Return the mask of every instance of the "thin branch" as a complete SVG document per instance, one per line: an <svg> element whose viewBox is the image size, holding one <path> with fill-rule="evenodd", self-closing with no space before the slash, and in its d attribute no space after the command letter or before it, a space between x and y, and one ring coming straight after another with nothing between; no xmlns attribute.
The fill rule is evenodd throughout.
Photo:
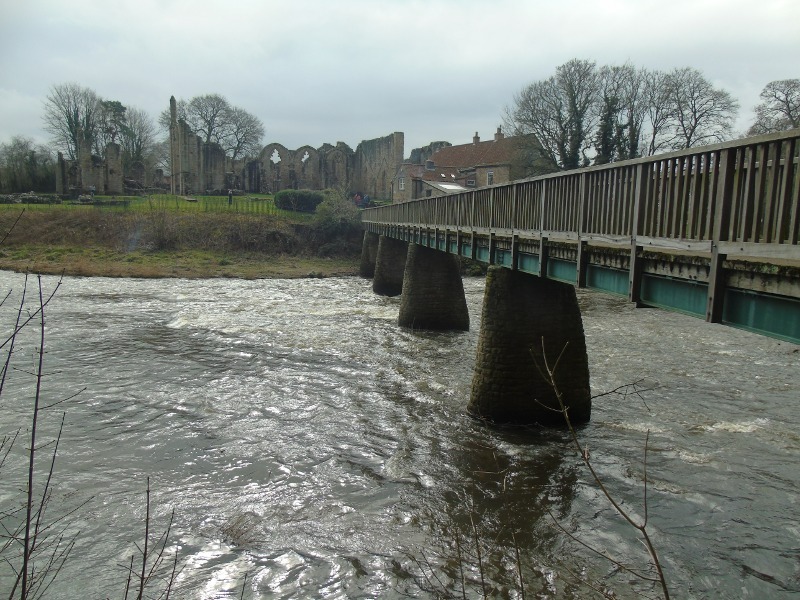
<svg viewBox="0 0 800 600"><path fill-rule="evenodd" d="M23 208L17 217L17 218L8 230L0 241L1 246L6 240L15 228L21 219L26 209Z"/></svg>
<svg viewBox="0 0 800 600"><path fill-rule="evenodd" d="M33 500L33 491L35 460L35 445L38 421L39 403L41 396L41 388L45 339L45 328L44 305L41 276L38 276L39 291L40 339L38 370L31 431L31 443L29 451L27 502L25 536L23 547L23 558L21 588L21 600L27 598L28 586L28 572L32 546L31 541L31 527Z"/></svg>
<svg viewBox="0 0 800 600"><path fill-rule="evenodd" d="M610 562L618 568L629 573L642 580L657 583L659 579L653 578L634 569L615 559L607 553L592 546L579 538L569 531L560 523L555 515L547 507L547 511L553 521L555 526L574 541L588 550Z"/></svg>
<svg viewBox="0 0 800 600"><path fill-rule="evenodd" d="M246 590L246 586L248 574L249 573L245 572L244 577L242 584L242 591L241 595L240 600L244 600L244 595Z"/></svg>
<svg viewBox="0 0 800 600"><path fill-rule="evenodd" d="M148 554L149 528L150 522L150 488L149 477L147 478L146 499L146 510L145 527L144 546L142 552L142 566L140 578L140 583L137 598L137 600L142 600L144 591L146 570Z"/></svg>
<svg viewBox="0 0 800 600"><path fill-rule="evenodd" d="M518 577L520 589L521 600L525 600L524 579L523 579L521 558L520 555L520 548L517 542L515 533L512 532L512 538L515 551L516 563Z"/></svg>
<svg viewBox="0 0 800 600"><path fill-rule="evenodd" d="M569 417L569 411L564 402L563 396L558 387L555 378L555 370L568 345L565 344L558 358L552 367L549 365L544 345L544 339L542 339L542 358L544 362L543 367L538 364L535 354L531 352L537 368L542 375L548 382L555 394L571 436L584 464L591 474L596 484L606 498L622 518L638 531L642 537L653 564L658 574L656 582L660 583L665 600L670 598L666 580L654 545L646 529L647 522L646 491L646 471L645 475L645 520L641 523L637 523L621 506L612 496L595 470L590 460L589 452L581 444L576 431ZM646 468L647 445L646 441L645 454L645 470ZM610 560L622 568L621 564L606 556ZM649 578L642 577L645 581L653 581ZM572 535L567 532L570 537L576 539ZM630 569L625 569L632 573Z"/></svg>
<svg viewBox="0 0 800 600"><path fill-rule="evenodd" d="M471 510L470 515L470 523L471 523L474 535L477 558L477 563L479 571L481 583L481 590L484 598L488 597L486 590L484 572L484 568L482 560L480 545L480 541L476 525L473 518L474 514Z"/></svg>
<svg viewBox="0 0 800 600"><path fill-rule="evenodd" d="M63 281L63 274L49 295L46 300L41 301L41 289L40 290L40 306L33 312L28 314L27 318L23 321L17 323L14 330L0 345L0 349L4 348L25 326L36 318L52 300ZM41 287L41 275L39 275L39 283Z"/></svg>

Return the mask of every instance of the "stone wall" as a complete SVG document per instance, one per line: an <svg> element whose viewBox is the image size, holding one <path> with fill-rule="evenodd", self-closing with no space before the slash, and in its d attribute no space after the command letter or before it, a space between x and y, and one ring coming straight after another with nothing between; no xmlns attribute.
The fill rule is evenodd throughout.
<svg viewBox="0 0 800 600"><path fill-rule="evenodd" d="M305 145L293 151L276 142L266 145L257 159L245 165L242 171L242 179L246 191L266 193L275 193L284 189L324 189L344 186L348 192L359 191L372 197L390 199L392 179L402 163L403 147L403 133L394 133L386 137L362 142L355 151L341 141L335 146L326 143L318 149Z"/></svg>
<svg viewBox="0 0 800 600"><path fill-rule="evenodd" d="M77 160L66 160L61 152L58 153L56 164L56 193L62 195L75 195L95 193L106 195L122 194L124 189L123 184L121 149L117 143L109 143L105 150L106 159L92 154L88 145L81 144L78 149L79 155Z"/></svg>
<svg viewBox="0 0 800 600"><path fill-rule="evenodd" d="M426 146L420 148L412 149L408 163L418 165L424 165L426 161L430 159L433 154L443 148L451 146L453 145L449 142L445 141L435 141L437 142L432 142Z"/></svg>
<svg viewBox="0 0 800 600"><path fill-rule="evenodd" d="M122 194L124 189L123 182L122 154L120 146L115 143L111 143L106 146L105 159L105 180L103 188L98 187L97 189L103 189L106 195Z"/></svg>
<svg viewBox="0 0 800 600"><path fill-rule="evenodd" d="M403 132L396 132L384 137L361 142L357 148L354 158L354 173L351 188L362 192L376 198L387 199L392 198L392 184L395 176L403 163L404 137Z"/></svg>
<svg viewBox="0 0 800 600"><path fill-rule="evenodd" d="M235 187L248 192L275 193L284 189L309 189L344 188L351 193L357 191L375 198L392 199L392 182L403 161L404 133L396 132L384 137L360 142L355 151L342 142L332 145L327 143L316 149L308 145L292 150L278 143L270 143L264 147L257 158L244 164L233 165L217 144L204 144L183 120L178 119L175 97L170 98L171 123L170 128L170 157L172 168L172 193L182 195Z"/></svg>
<svg viewBox="0 0 800 600"><path fill-rule="evenodd" d="M225 152L218 144L212 143L203 143L201 151L202 169L203 178L202 185L198 191L211 191L227 189L226 176L226 168L227 158Z"/></svg>
<svg viewBox="0 0 800 600"><path fill-rule="evenodd" d="M172 179L171 188L172 194L185 195L199 192L205 189L205 179L203 174L205 162L203 158L204 152L202 141L191 129L185 121L177 118L176 101L172 96L170 102L171 121L170 126L170 152Z"/></svg>
<svg viewBox="0 0 800 600"><path fill-rule="evenodd" d="M323 160L323 149L317 150L310 146L304 146L296 150L290 150L278 143L272 143L264 147L257 160L251 162L244 166L242 179L246 191L266 193L274 193L283 189L323 189L326 179L324 175Z"/></svg>

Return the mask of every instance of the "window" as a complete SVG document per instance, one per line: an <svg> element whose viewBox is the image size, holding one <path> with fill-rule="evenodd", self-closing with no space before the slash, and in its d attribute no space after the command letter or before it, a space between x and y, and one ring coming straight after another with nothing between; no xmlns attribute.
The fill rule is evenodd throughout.
<svg viewBox="0 0 800 600"><path fill-rule="evenodd" d="M493 185L494 181L494 175L493 171L488 171L487 174L487 185Z"/></svg>
<svg viewBox="0 0 800 600"><path fill-rule="evenodd" d="M404 191L405 189L405 179L404 177L400 177L399 180L399 189L400 191Z"/></svg>
<svg viewBox="0 0 800 600"><path fill-rule="evenodd" d="M475 179L470 179L466 180L466 186L469 187L474 187L476 186L476 182Z"/></svg>

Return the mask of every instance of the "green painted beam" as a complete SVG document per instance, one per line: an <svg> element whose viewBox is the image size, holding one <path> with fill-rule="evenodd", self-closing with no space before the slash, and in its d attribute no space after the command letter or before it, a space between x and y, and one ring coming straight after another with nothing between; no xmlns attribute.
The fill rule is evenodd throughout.
<svg viewBox="0 0 800 600"><path fill-rule="evenodd" d="M538 274L539 270L539 259L538 255L524 253L520 253L518 259L518 270L531 274Z"/></svg>
<svg viewBox="0 0 800 600"><path fill-rule="evenodd" d="M567 283L574 284L576 280L576 270L577 266L574 261L568 261L560 259L550 258L547 262L547 274L548 278L558 280Z"/></svg>
<svg viewBox="0 0 800 600"><path fill-rule="evenodd" d="M705 317L707 298L707 284L688 280L682 280L648 274L643 274L641 288L641 302L648 305L669 309L696 316Z"/></svg>
<svg viewBox="0 0 800 600"><path fill-rule="evenodd" d="M749 291L728 288L725 293L722 322L729 325L800 344L800 300L796 299Z"/></svg>
<svg viewBox="0 0 800 600"><path fill-rule="evenodd" d="M586 274L586 286L589 288L608 292L613 294L625 296L628 296L629 273L625 270L588 264Z"/></svg>

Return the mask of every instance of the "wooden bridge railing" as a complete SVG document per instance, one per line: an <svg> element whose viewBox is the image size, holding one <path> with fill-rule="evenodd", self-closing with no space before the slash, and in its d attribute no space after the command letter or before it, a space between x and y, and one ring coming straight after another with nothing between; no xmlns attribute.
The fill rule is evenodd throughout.
<svg viewBox="0 0 800 600"><path fill-rule="evenodd" d="M622 245L634 244L726 253L800 260L798 241L800 227L800 129L568 172L557 173L441 197L423 199L364 210L361 222L480 232L488 230L551 239L602 241Z"/></svg>

